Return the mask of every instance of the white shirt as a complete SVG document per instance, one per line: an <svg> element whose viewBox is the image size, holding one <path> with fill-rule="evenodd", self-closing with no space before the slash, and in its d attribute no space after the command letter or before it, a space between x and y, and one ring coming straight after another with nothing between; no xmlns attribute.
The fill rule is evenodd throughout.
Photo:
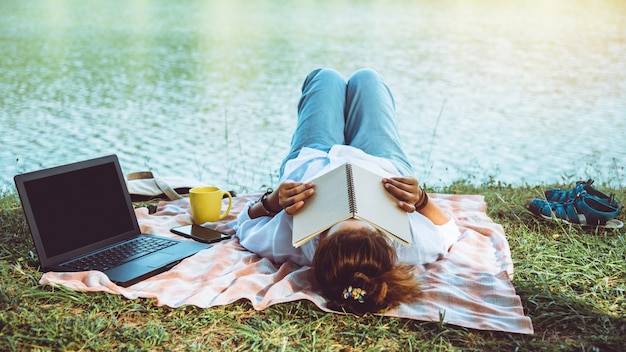
<svg viewBox="0 0 626 352"><path fill-rule="evenodd" d="M300 265L310 266L319 241L319 235L298 248L294 248L292 244L292 235L293 217L283 211L272 217L262 217L251 219L248 214L249 209L245 208L231 225L235 229L241 245L251 251L276 263L291 262ZM325 172L346 162L365 167L380 174L391 176L400 176L399 172L388 159L372 156L354 147L342 145L336 145L327 153L316 149L308 148L303 148L297 158L288 161L279 183L286 180L301 181L305 182ZM428 219L418 212L408 213L411 231L412 241L411 247L406 247L393 240L398 257L398 262L410 264L420 264L431 263L444 256L448 250L457 240L460 234L458 229L452 218L445 225L435 225Z"/></svg>

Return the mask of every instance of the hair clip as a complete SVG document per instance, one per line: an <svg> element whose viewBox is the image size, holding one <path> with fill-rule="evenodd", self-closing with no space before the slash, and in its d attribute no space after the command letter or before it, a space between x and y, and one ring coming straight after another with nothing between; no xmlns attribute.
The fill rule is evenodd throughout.
<svg viewBox="0 0 626 352"><path fill-rule="evenodd" d="M360 288L354 288L351 286L349 286L343 290L342 297L347 300L349 297L353 297L352 298L360 303L364 303L364 298L367 293L366 291Z"/></svg>

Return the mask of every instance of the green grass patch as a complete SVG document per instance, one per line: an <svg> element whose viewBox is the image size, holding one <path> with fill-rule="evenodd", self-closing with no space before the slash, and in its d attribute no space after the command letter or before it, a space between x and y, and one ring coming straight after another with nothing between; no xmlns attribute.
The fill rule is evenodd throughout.
<svg viewBox="0 0 626 352"><path fill-rule="evenodd" d="M513 283L522 300L526 314L533 319L535 335L523 335L467 329L438 322L426 322L378 316L357 317L325 313L306 301L275 305L263 311L255 311L247 301L241 301L227 306L204 309L186 307L174 309L156 306L152 299L129 300L113 294L77 292L38 284L40 276L33 245L17 197L11 194L0 197L0 351L27 350L151 350L192 351L196 350L349 351L447 351L451 350L484 351L542 350L547 351L617 351L626 349L626 229L613 230L589 229L553 223L535 218L523 208L528 198L540 196L547 186L510 186L491 181L479 186L461 182L430 191L461 194L483 194L486 198L489 216L504 227L510 244L515 267ZM609 188L597 185L602 191L616 193L619 200L626 200L626 188Z"/></svg>

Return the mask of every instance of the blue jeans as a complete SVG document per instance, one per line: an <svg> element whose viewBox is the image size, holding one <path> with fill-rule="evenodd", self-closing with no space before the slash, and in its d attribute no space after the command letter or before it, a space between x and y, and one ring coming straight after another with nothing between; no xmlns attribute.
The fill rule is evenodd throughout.
<svg viewBox="0 0 626 352"><path fill-rule="evenodd" d="M390 90L379 74L369 69L363 69L356 72L346 81L338 72L330 69L318 69L311 72L306 78L302 87L302 94L298 106L298 119L296 129L292 138L290 151L281 166L280 173L282 175L287 161L296 157L304 146L328 152L333 145L350 145L372 155L389 159L403 175L413 175L413 170L401 146L399 131L395 118L395 103Z"/></svg>

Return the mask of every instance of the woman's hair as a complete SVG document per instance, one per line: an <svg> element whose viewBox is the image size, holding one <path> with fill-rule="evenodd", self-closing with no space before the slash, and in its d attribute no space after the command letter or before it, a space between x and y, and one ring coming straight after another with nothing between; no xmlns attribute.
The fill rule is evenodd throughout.
<svg viewBox="0 0 626 352"><path fill-rule="evenodd" d="M405 264L396 264L397 254L389 239L379 231L358 230L348 229L324 237L320 242L314 256L312 264L314 274L321 292L329 301L329 309L341 309L361 315L370 312L377 312L387 308L392 308L402 303L415 301L420 291L420 285L416 280L411 267Z"/></svg>

